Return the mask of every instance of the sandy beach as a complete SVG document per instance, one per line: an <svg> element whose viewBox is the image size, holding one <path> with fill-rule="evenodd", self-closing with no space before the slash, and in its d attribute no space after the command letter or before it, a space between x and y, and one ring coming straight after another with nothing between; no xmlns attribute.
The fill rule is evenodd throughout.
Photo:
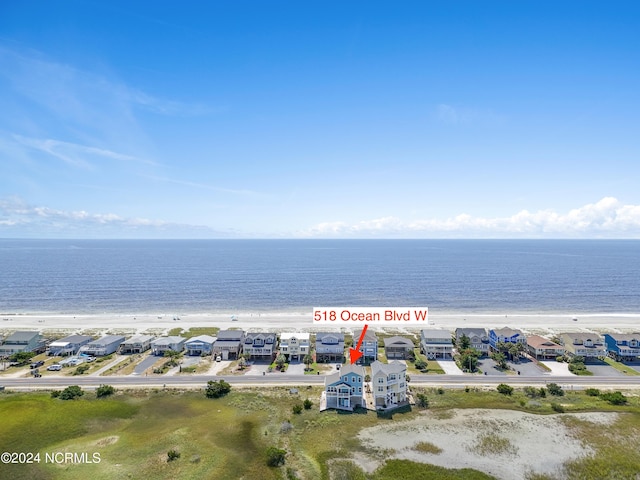
<svg viewBox="0 0 640 480"><path fill-rule="evenodd" d="M325 322L314 322L311 313L247 313L142 314L95 314L73 315L49 314L5 314L0 317L0 331L30 330L51 331L73 331L90 330L98 332L117 331L134 333L151 332L157 334L165 333L174 328L188 329L194 327L242 328L247 331L329 331L337 329L348 332L362 327L363 322L347 321ZM439 328L451 330L461 327L495 328L507 326L521 329L527 333L543 334L570 331L590 331L626 333L640 331L640 314L518 314L444 314L430 313L428 323L421 327L414 324L404 326L402 322L391 322L369 323L369 327L377 331L402 332L415 332L423 328Z"/></svg>

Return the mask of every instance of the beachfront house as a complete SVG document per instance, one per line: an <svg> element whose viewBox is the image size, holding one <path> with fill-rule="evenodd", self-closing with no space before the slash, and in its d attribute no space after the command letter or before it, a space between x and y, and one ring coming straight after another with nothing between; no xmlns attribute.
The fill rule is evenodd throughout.
<svg viewBox="0 0 640 480"><path fill-rule="evenodd" d="M80 348L93 340L93 337L86 335L71 335L55 341L49 344L48 351L48 356L68 356L77 354Z"/></svg>
<svg viewBox="0 0 640 480"><path fill-rule="evenodd" d="M363 353L362 357L360 357L356 363L363 365L368 365L377 360L378 352L378 339L374 331L368 328L365 333L359 351ZM356 347L362 333L362 328L353 332L353 348Z"/></svg>
<svg viewBox="0 0 640 480"><path fill-rule="evenodd" d="M498 351L497 343L519 343L526 347L526 337L521 330L505 327L498 329L491 329L489 332L489 342L491 350Z"/></svg>
<svg viewBox="0 0 640 480"><path fill-rule="evenodd" d="M451 332L447 330L437 329L423 329L420 333L420 348L422 353L426 355L428 359L445 359L452 358L453 354L453 344Z"/></svg>
<svg viewBox="0 0 640 480"><path fill-rule="evenodd" d="M269 361L273 360L277 346L277 337L275 333L261 333L247 333L244 340L243 349L243 354L247 355L252 359Z"/></svg>
<svg viewBox="0 0 640 480"><path fill-rule="evenodd" d="M371 383L375 406L385 408L394 408L407 402L406 364L398 361L394 361L388 364L384 364L378 361L374 361L371 365Z"/></svg>
<svg viewBox="0 0 640 480"><path fill-rule="evenodd" d="M161 337L154 340L150 343L151 350L153 355L164 356L166 351L182 352L184 349L186 338L178 336L169 336L165 337Z"/></svg>
<svg viewBox="0 0 640 480"><path fill-rule="evenodd" d="M79 349L79 353L82 354L94 356L105 356L116 352L121 344L125 341L125 337L120 335L107 335L86 344Z"/></svg>
<svg viewBox="0 0 640 480"><path fill-rule="evenodd" d="M335 332L325 333L327 332L316 333L315 352L316 350L316 362L342 362L344 358L344 333Z"/></svg>
<svg viewBox="0 0 640 480"><path fill-rule="evenodd" d="M187 340L184 345L188 355L193 356L204 356L212 354L214 344L217 339L209 335L198 335L200 336L193 337Z"/></svg>
<svg viewBox="0 0 640 480"><path fill-rule="evenodd" d="M3 344L0 347L0 356L9 356L21 352L32 352L37 350L43 345L41 335L36 331L16 331L5 339Z"/></svg>
<svg viewBox="0 0 640 480"><path fill-rule="evenodd" d="M214 357L219 357L223 360L228 360L237 359L241 352L244 339L244 332L241 330L224 330L219 332L216 340L213 345L213 353Z"/></svg>
<svg viewBox="0 0 640 480"><path fill-rule="evenodd" d="M120 345L120 354L139 354L145 352L151 348L150 344L156 338L149 335L136 335L125 341Z"/></svg>
<svg viewBox="0 0 640 480"><path fill-rule="evenodd" d="M604 339L608 355L618 361L636 361L640 356L640 333L627 334L609 333L604 333Z"/></svg>
<svg viewBox="0 0 640 480"><path fill-rule="evenodd" d="M537 359L554 359L559 356L563 356L565 352L564 347L546 338L536 335L529 335L527 338L527 346L529 354Z"/></svg>
<svg viewBox="0 0 640 480"><path fill-rule="evenodd" d="M461 339L463 335L469 338L470 347L478 351L483 355L488 355L489 351L489 337L485 328L457 328L455 331L456 343L459 351Z"/></svg>
<svg viewBox="0 0 640 480"><path fill-rule="evenodd" d="M332 408L351 411L358 407L366 407L363 403L364 371L364 367L353 364L347 364L338 372L325 377L325 387L324 394L326 401L326 408Z"/></svg>
<svg viewBox="0 0 640 480"><path fill-rule="evenodd" d="M603 339L600 335L595 333L575 332L571 332L567 333L564 333L559 336L561 343L565 349L565 354L570 357L577 356L583 357L586 361L606 356L606 350Z"/></svg>
<svg viewBox="0 0 640 480"><path fill-rule="evenodd" d="M301 362L306 354L310 353L310 333L299 333L282 333L280 336L280 352L286 356L289 361L296 360Z"/></svg>
<svg viewBox="0 0 640 480"><path fill-rule="evenodd" d="M384 348L387 359L408 359L414 355L413 351L415 346L413 340L399 336L394 336L390 337L384 338Z"/></svg>

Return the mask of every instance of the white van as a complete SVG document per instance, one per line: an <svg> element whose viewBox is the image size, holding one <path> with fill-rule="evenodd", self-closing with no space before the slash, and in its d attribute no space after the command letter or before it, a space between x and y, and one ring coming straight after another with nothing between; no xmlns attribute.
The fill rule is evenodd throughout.
<svg viewBox="0 0 640 480"><path fill-rule="evenodd" d="M54 364L47 367L48 372L49 371L60 371L62 368L62 366L58 364Z"/></svg>

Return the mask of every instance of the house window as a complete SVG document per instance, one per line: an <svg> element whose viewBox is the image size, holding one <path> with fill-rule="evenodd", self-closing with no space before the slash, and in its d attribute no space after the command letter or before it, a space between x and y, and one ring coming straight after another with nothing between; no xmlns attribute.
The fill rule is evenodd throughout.
<svg viewBox="0 0 640 480"><path fill-rule="evenodd" d="M352 377L351 381L352 383L356 383L356 378L354 377Z"/></svg>
<svg viewBox="0 0 640 480"><path fill-rule="evenodd" d="M362 393L362 387L358 387L358 393Z"/></svg>
<svg viewBox="0 0 640 480"><path fill-rule="evenodd" d="M383 383L384 379L383 381L383 378L378 378L378 382L379 384Z"/></svg>
<svg viewBox="0 0 640 480"><path fill-rule="evenodd" d="M378 386L378 392L382 392L384 391L384 387L382 386Z"/></svg>

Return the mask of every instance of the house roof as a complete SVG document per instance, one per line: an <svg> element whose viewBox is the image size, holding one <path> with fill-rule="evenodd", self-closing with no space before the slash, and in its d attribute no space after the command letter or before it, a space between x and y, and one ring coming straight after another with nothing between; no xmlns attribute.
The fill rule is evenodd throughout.
<svg viewBox="0 0 640 480"><path fill-rule="evenodd" d="M336 339L338 343L343 342L344 342L344 334L339 332L322 332L316 334L316 342L324 343L324 340Z"/></svg>
<svg viewBox="0 0 640 480"><path fill-rule="evenodd" d="M487 331L483 328L456 328L455 333L457 339L459 339L463 334L470 338L474 336L484 337L487 336Z"/></svg>
<svg viewBox="0 0 640 480"><path fill-rule="evenodd" d="M596 333L582 332L567 332L569 333L564 333L560 335L561 339L563 337L569 338L573 342L576 340L580 340L583 342L586 340L590 340L595 342L602 343L603 341L602 336Z"/></svg>
<svg viewBox="0 0 640 480"><path fill-rule="evenodd" d="M143 343L148 341L152 341L155 337L154 336L146 335L136 335L121 343L126 344Z"/></svg>
<svg viewBox="0 0 640 480"><path fill-rule="evenodd" d="M405 346L413 348L414 346L414 342L406 337L396 336L391 337L384 338L384 344L385 348L392 346Z"/></svg>
<svg viewBox="0 0 640 480"><path fill-rule="evenodd" d="M294 337L299 340L309 340L310 336L311 335L307 332L296 332L292 333L283 333L280 335L281 341L287 341Z"/></svg>
<svg viewBox="0 0 640 480"><path fill-rule="evenodd" d="M517 329L513 329L508 327L504 327L502 328L496 329L492 329L492 330L497 336L510 337L517 335L523 336L524 335L522 331Z"/></svg>
<svg viewBox="0 0 640 480"><path fill-rule="evenodd" d="M445 339L451 341L451 332L447 330L439 329L424 329L420 331L422 338Z"/></svg>
<svg viewBox="0 0 640 480"><path fill-rule="evenodd" d="M217 337L218 340L240 340L244 337L244 332L241 330L224 330L218 332Z"/></svg>
<svg viewBox="0 0 640 480"><path fill-rule="evenodd" d="M176 336L168 336L166 337L160 337L156 339L151 342L152 345L157 346L170 345L183 342L186 340L184 337Z"/></svg>
<svg viewBox="0 0 640 480"><path fill-rule="evenodd" d="M377 342L377 337L375 333L372 329L368 328L364 335L363 342ZM359 339L362 332L362 329L358 329L353 331L354 344L355 343L357 343Z"/></svg>
<svg viewBox="0 0 640 480"><path fill-rule="evenodd" d="M563 348L562 346L546 338L542 337L538 335L531 335L527 337L527 344L533 348L538 349L554 349Z"/></svg>
<svg viewBox="0 0 640 480"><path fill-rule="evenodd" d="M342 366L341 370L333 374L325 376L325 386L332 385L340 382L342 376L351 374L353 373L359 375L364 378L365 374L364 368L362 366L354 364L347 364Z"/></svg>
<svg viewBox="0 0 640 480"><path fill-rule="evenodd" d="M18 342L29 342L40 335L38 331L16 331L5 339L5 343Z"/></svg>
<svg viewBox="0 0 640 480"><path fill-rule="evenodd" d="M608 333L604 336L608 335L616 341L628 341L635 340L640 341L640 333L625 334L613 333Z"/></svg>
<svg viewBox="0 0 640 480"><path fill-rule="evenodd" d="M372 361L371 366L372 376L376 376L378 373L382 373L386 375L393 373L397 373L406 372L407 368L405 364L396 360L388 364L385 364L377 360L373 362Z"/></svg>
<svg viewBox="0 0 640 480"><path fill-rule="evenodd" d="M119 342L121 343L125 340L125 336L113 335L107 335L91 342L91 345L107 345L115 342Z"/></svg>
<svg viewBox="0 0 640 480"><path fill-rule="evenodd" d="M193 337L189 339L184 343L188 344L198 342L213 344L216 340L216 337L211 336L207 335L198 335L200 336Z"/></svg>
<svg viewBox="0 0 640 480"><path fill-rule="evenodd" d="M256 339L262 339L266 341L267 339L271 338L275 344L276 338L276 334L274 333L263 332L259 332L257 333L247 333L245 337L245 343L252 343Z"/></svg>

